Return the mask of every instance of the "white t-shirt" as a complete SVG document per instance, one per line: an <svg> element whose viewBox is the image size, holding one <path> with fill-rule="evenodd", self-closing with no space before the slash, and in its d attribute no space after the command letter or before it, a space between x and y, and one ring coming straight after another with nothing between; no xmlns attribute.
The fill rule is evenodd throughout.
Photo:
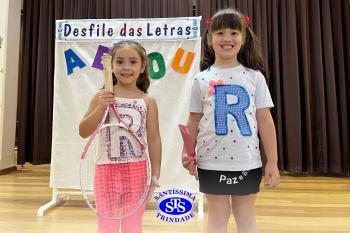
<svg viewBox="0 0 350 233"><path fill-rule="evenodd" d="M256 109L274 107L264 76L259 72L240 65L232 68L219 68L213 67L201 72L196 75L193 83L191 95L190 112L199 113L204 113L199 123L199 132L197 138L197 145L196 149L199 168L211 170L240 171L254 169L262 166L259 147L258 128L256 118Z"/></svg>

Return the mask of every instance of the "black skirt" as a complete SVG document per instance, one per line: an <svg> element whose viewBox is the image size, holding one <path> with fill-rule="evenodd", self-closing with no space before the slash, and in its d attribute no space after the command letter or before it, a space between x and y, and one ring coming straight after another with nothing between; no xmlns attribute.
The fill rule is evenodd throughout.
<svg viewBox="0 0 350 233"><path fill-rule="evenodd" d="M208 194L225 195L246 195L255 193L259 192L260 183L262 178L262 168L253 169L248 171L227 171L207 170L198 168L199 186L200 192Z"/></svg>

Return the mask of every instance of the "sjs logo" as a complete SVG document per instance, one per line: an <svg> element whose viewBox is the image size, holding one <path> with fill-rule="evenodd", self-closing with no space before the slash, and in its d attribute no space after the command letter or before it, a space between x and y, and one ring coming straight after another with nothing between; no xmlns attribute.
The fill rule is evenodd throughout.
<svg viewBox="0 0 350 233"><path fill-rule="evenodd" d="M192 203L186 199L182 198L175 197L171 198L168 198L161 201L159 205L159 209L164 213L165 213L173 215L179 215L184 214L192 210Z"/></svg>
<svg viewBox="0 0 350 233"><path fill-rule="evenodd" d="M156 217L163 221L172 222L177 222L175 223L187 221L195 217L193 211L192 213L193 203L195 200L195 195L187 191L178 189L172 189L170 190L166 190L159 193L155 196L155 200L159 202L159 211L157 211Z"/></svg>

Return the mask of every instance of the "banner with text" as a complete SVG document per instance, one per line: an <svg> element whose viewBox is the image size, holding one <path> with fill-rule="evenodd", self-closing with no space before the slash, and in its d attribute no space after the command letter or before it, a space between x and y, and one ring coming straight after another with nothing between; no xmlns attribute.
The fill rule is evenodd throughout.
<svg viewBox="0 0 350 233"><path fill-rule="evenodd" d="M146 19L116 19L84 20L56 20L56 41L73 40L120 40L124 39L147 40L158 40L181 39L185 39L198 38L200 35L200 17L188 17L184 18L170 18L164 19L160 18Z"/></svg>

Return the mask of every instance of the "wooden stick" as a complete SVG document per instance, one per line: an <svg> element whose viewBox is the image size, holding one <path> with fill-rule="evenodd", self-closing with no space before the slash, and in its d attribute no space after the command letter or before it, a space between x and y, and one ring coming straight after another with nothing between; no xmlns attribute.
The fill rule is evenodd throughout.
<svg viewBox="0 0 350 233"><path fill-rule="evenodd" d="M111 63L112 59L111 55L105 54L102 57L102 61L104 68L104 81L105 91L108 91L113 92L113 86L112 71L112 67Z"/></svg>

